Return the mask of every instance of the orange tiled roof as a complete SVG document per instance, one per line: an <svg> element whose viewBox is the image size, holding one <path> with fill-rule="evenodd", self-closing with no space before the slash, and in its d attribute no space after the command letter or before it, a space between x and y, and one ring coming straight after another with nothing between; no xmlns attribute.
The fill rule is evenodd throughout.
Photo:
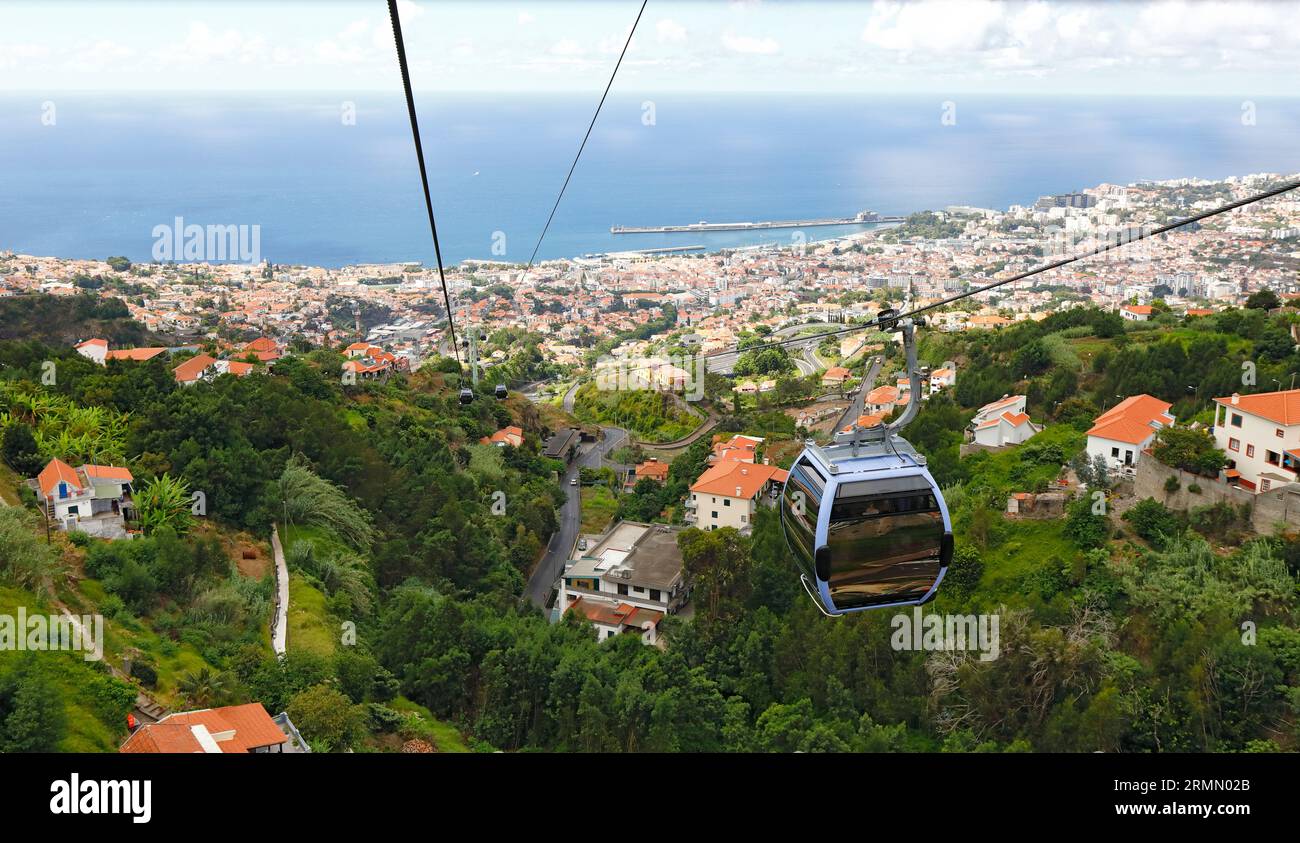
<svg viewBox="0 0 1300 843"><path fill-rule="evenodd" d="M78 491L82 488L80 479L73 467L56 458L50 461L37 477L38 483L43 496L47 498L51 496L59 483L63 482Z"/></svg>
<svg viewBox="0 0 1300 843"><path fill-rule="evenodd" d="M81 468L89 478L133 482L133 474L125 467L87 464Z"/></svg>
<svg viewBox="0 0 1300 843"><path fill-rule="evenodd" d="M1146 394L1129 397L1098 417L1087 435L1138 445L1154 433L1151 423L1158 420L1165 424L1173 424L1173 417L1167 412L1172 405Z"/></svg>
<svg viewBox="0 0 1300 843"><path fill-rule="evenodd" d="M592 622L615 627L627 625L640 629L643 622L649 621L653 625L657 625L665 613L623 603L615 604L599 600L588 600L580 596L567 610L579 613Z"/></svg>
<svg viewBox="0 0 1300 843"><path fill-rule="evenodd" d="M730 461L722 461L707 469L690 488L690 491L732 497L751 498L760 491L765 484L772 480L783 481L785 473L775 467L759 464Z"/></svg>
<svg viewBox="0 0 1300 843"><path fill-rule="evenodd" d="M1215 401L1231 410L1241 411L1286 426L1300 424L1300 390L1289 390L1285 391L1235 396L1238 402L1233 404L1233 397L1214 398Z"/></svg>
<svg viewBox="0 0 1300 843"><path fill-rule="evenodd" d="M174 377L178 383L190 383L198 380L207 369L216 363L215 358L201 352L173 369Z"/></svg>
<svg viewBox="0 0 1300 843"><path fill-rule="evenodd" d="M121 753L182 753L206 751L190 727L198 725L203 726L223 753L246 753L252 749L284 743L288 739L259 702L240 705L172 714L155 724L148 724L137 729L120 748Z"/></svg>
<svg viewBox="0 0 1300 843"><path fill-rule="evenodd" d="M669 472L669 464L655 460L649 460L640 464L636 468L635 473L638 478L647 477L659 480L665 480Z"/></svg>
<svg viewBox="0 0 1300 843"><path fill-rule="evenodd" d="M877 405L889 404L898 402L899 397L899 393L896 387L887 385L873 388L868 394L866 398L866 404Z"/></svg>
<svg viewBox="0 0 1300 843"><path fill-rule="evenodd" d="M113 350L108 351L106 355L106 359L115 360L123 360L146 361L151 359L166 351L164 347L147 347L143 348L137 348Z"/></svg>

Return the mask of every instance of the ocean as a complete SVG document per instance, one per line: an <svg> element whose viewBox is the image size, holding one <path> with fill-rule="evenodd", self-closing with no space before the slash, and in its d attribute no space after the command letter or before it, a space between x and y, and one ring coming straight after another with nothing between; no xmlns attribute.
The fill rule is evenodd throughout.
<svg viewBox="0 0 1300 843"><path fill-rule="evenodd" d="M1224 98L961 97L945 112L943 96L672 95L611 95L540 251L540 259L619 250L699 245L710 249L792 239L790 230L612 235L609 227L850 216L867 209L894 216L957 204L1001 208L1102 183L1300 171L1300 98L1258 99L1250 125L1240 100ZM55 95L0 94L0 249L65 257L151 259L155 227L182 217L187 224L260 226L261 255L274 263L325 265L416 260L434 262L406 109L401 94ZM592 96L425 95L416 97L444 259L528 260L596 104ZM811 240L862 227L804 229Z"/></svg>

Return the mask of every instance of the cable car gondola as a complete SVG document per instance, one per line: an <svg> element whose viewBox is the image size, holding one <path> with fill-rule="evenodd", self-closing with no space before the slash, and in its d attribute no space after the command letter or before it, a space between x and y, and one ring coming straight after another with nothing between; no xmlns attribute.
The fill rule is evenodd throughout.
<svg viewBox="0 0 1300 843"><path fill-rule="evenodd" d="M467 405L472 403L474 399L474 394L472 389L468 388L462 388L459 393L459 402L463 405Z"/></svg>
<svg viewBox="0 0 1300 843"><path fill-rule="evenodd" d="M823 448L809 442L792 467L782 494L781 515L785 537L798 564L805 588L826 614L837 615L855 611L921 604L934 597L952 558L954 546L950 516L940 490L926 466L926 460L896 433L916 415L921 387L910 318L901 320L913 398L901 418L890 424L838 433L833 443Z"/></svg>
<svg viewBox="0 0 1300 843"><path fill-rule="evenodd" d="M503 384L497 384L494 390L495 398L499 400L504 400L508 394L508 388Z"/></svg>

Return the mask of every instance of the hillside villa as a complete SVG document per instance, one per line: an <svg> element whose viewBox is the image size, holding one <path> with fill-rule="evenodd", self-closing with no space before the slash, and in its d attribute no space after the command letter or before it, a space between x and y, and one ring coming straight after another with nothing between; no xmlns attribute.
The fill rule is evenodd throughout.
<svg viewBox="0 0 1300 843"><path fill-rule="evenodd" d="M1027 399L1025 395L1009 396L1004 395L1001 399L983 406L975 414L971 421L967 432L970 440L977 444L992 447L999 447L1024 442L1041 430L1041 426L1033 424L1026 412Z"/></svg>
<svg viewBox="0 0 1300 843"><path fill-rule="evenodd" d="M131 472L124 467L87 464L75 469L59 459L52 459L36 478L27 482L37 493L41 507L52 525L64 531L79 530L97 537L109 539L130 538L125 525L126 516L133 511L132 494L134 481Z"/></svg>
<svg viewBox="0 0 1300 843"><path fill-rule="evenodd" d="M1213 432L1216 445L1227 457L1227 480L1253 492L1266 492L1275 487L1295 482L1300 471L1300 389L1276 392L1215 398L1215 417Z"/></svg>
<svg viewBox="0 0 1300 843"><path fill-rule="evenodd" d="M676 538L683 528L623 521L617 523L580 557L566 563L556 604L561 612L573 611L583 616L597 628L599 640L625 632L637 632L646 644L658 644L658 626L663 617L680 611L686 604L689 594L682 572L682 559Z"/></svg>
<svg viewBox="0 0 1300 843"><path fill-rule="evenodd" d="M120 753L299 753L312 751L285 713L272 718L261 703L253 703L168 714L157 722L138 726L121 746Z"/></svg>
<svg viewBox="0 0 1300 843"><path fill-rule="evenodd" d="M731 527L747 534L752 528L753 517L765 494L786 481L787 472L773 466L739 461L726 460L717 462L704 471L692 486L686 504L685 523L706 530Z"/></svg>
<svg viewBox="0 0 1300 843"><path fill-rule="evenodd" d="M662 485L667 482L670 467L669 463L661 461L657 458L651 457L636 466L629 472L625 484L625 490L632 490L641 479L649 479Z"/></svg>
<svg viewBox="0 0 1300 843"><path fill-rule="evenodd" d="M520 427L511 425L499 430L488 437L483 437L479 440L479 444L515 447L519 447L523 444L524 432Z"/></svg>
<svg viewBox="0 0 1300 843"><path fill-rule="evenodd" d="M1113 471L1136 465L1143 450L1149 447L1160 429L1174 424L1174 418L1169 412L1171 404L1146 394L1128 397L1096 418L1093 426L1087 433L1087 452L1090 458L1102 457Z"/></svg>

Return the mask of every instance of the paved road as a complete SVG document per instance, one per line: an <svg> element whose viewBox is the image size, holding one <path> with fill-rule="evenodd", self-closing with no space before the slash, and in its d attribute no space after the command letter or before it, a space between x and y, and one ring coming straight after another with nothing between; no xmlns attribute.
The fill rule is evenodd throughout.
<svg viewBox="0 0 1300 843"><path fill-rule="evenodd" d="M544 610L552 587L562 572L564 562L569 558L577 540L581 518L580 486L572 485L571 480L578 477L580 467L599 468L608 453L623 444L628 434L622 428L603 427L603 439L582 449L560 479L566 498L559 515L559 528L553 535L545 553L529 580L526 591L528 600Z"/></svg>
<svg viewBox="0 0 1300 843"><path fill-rule="evenodd" d="M285 656L287 649L287 613L289 601L288 574L284 553L278 534L278 529L274 523L271 541L276 569L276 583L277 595L274 619L272 629L272 647L277 656Z"/></svg>
<svg viewBox="0 0 1300 843"><path fill-rule="evenodd" d="M576 380L565 394L562 402L564 411L571 414L573 413L576 393L582 383L580 380Z"/></svg>
<svg viewBox="0 0 1300 843"><path fill-rule="evenodd" d="M811 351L825 338L822 336L813 336L806 339L792 342L784 346L789 353L802 375L810 374L822 368L820 364L811 355ZM720 374L728 375L732 373L739 354L734 351L708 358L706 362L708 371Z"/></svg>
<svg viewBox="0 0 1300 843"><path fill-rule="evenodd" d="M832 431L838 432L861 416L864 411L865 396L874 386L879 374L883 359L877 355L872 358L871 365L862 383L853 400L838 420Z"/></svg>

